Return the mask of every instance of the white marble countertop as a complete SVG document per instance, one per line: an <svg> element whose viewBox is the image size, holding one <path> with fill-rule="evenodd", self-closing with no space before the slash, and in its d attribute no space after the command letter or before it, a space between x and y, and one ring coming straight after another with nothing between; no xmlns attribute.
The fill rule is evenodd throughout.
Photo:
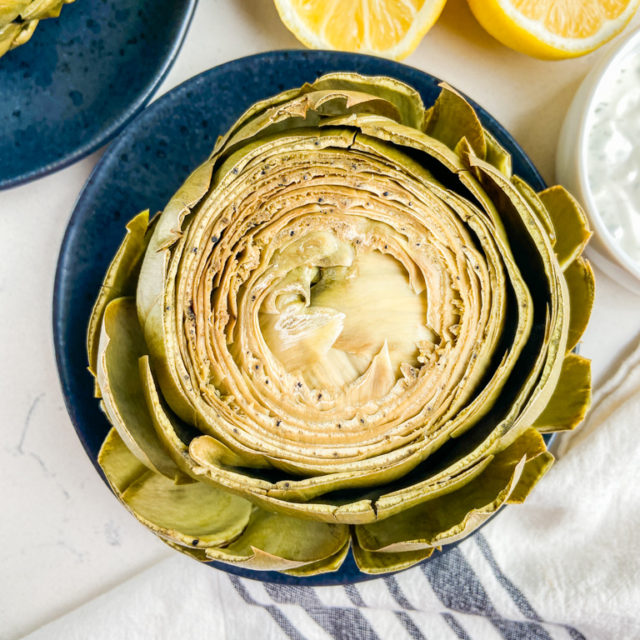
<svg viewBox="0 0 640 640"><path fill-rule="evenodd" d="M94 469L81 446L64 407L55 364L51 327L51 299L57 256L64 230L79 192L102 152L98 152L61 172L0 194L0 361L3 369L0 393L0 640L16 639L173 553L140 525L117 503ZM450 0L440 20L406 62L443 79L470 95L505 125L524 148L548 182L553 182L555 147L562 119L578 85L603 51L573 61L547 62L530 59L503 47L484 32L469 13L464 0ZM208 0L200 2L186 42L160 93L207 68L240 56L277 48L299 48L299 44L281 24L270 0ZM635 296L597 272L597 296L592 321L583 341L582 354L592 358L595 379L601 378L640 330L640 296Z"/></svg>

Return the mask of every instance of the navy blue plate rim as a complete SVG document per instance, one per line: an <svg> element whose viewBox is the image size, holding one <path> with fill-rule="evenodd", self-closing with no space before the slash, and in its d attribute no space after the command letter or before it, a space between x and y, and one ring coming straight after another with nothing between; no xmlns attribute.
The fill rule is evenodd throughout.
<svg viewBox="0 0 640 640"><path fill-rule="evenodd" d="M130 137L134 138L146 119L152 119L156 111L162 110L167 103L186 93L189 87L207 75L216 72L233 72L234 66L249 65L271 56L312 58L316 55L346 57L352 60L367 62L422 75L439 84L440 80L428 73L407 65L367 55L318 50L294 50L269 51L240 58L215 66L192 77L170 90L147 107L110 145L93 170L77 200L62 241L54 282L52 313L53 335L57 368L66 407L77 435L92 463L106 484L108 483L92 452L74 403L73 383L76 376L89 375L86 371L70 370L65 355L66 342L63 333L65 323L62 306L63 288L67 285L65 273L68 265L73 263L72 247L74 234L92 207L93 190L98 188L104 170L109 170L109 163L116 158ZM206 563L231 574L264 582L294 585L316 586L350 584L374 579L380 576L365 574L358 569L351 551L337 572L302 578L273 571L253 571L218 562ZM474 101L463 93L477 111L484 126L490 130L500 143L506 146L520 165L521 175L527 175L528 182L538 190L544 189L546 184L528 156L507 130L489 113ZM458 545L459 541L446 546L440 555ZM545 435L548 447L555 436ZM395 75L386 68L384 74ZM344 70L350 70L346 64ZM124 222L122 228L124 236Z"/></svg>
<svg viewBox="0 0 640 640"><path fill-rule="evenodd" d="M22 185L65 168L84 158L94 152L120 134L125 128L147 105L171 69L181 49L191 24L198 0L187 0L188 3L179 33L167 51L160 71L151 77L144 89L138 93L136 97L126 110L121 112L105 127L101 129L87 142L57 160L17 176L4 180L0 178L0 190L8 189Z"/></svg>

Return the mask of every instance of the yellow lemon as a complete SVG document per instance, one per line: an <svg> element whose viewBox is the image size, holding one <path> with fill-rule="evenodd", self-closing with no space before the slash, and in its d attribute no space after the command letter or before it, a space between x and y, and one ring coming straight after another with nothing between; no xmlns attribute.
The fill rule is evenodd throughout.
<svg viewBox="0 0 640 640"><path fill-rule="evenodd" d="M472 12L483 27L494 37L509 47L526 54L543 59L560 59L581 56L594 50L612 38L624 28L640 4L640 0L467 0Z"/></svg>
<svg viewBox="0 0 640 640"><path fill-rule="evenodd" d="M312 48L335 49L378 55L396 59L404 58L412 52L440 15L446 0L275 0L276 7L283 22L303 44Z"/></svg>

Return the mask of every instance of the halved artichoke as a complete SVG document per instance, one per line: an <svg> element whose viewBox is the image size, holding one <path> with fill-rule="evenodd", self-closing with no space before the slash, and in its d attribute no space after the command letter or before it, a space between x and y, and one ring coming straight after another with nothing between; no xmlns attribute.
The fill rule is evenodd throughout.
<svg viewBox="0 0 640 640"><path fill-rule="evenodd" d="M2 0L0 4L0 57L8 51L27 42L31 37L40 20L59 16L63 5L73 2L75 0Z"/></svg>
<svg viewBox="0 0 640 640"><path fill-rule="evenodd" d="M590 399L590 362L571 352L586 326L593 299L593 273L581 253L590 235L585 216L573 198L560 186L538 193L511 172L511 157L482 125L470 104L446 85L433 107L425 110L418 92L395 79L336 72L252 106L217 143L208 161L194 171L158 217L144 212L129 222L127 234L106 275L88 327L88 353L98 395L112 426L98 459L115 493L137 518L173 546L198 558L304 576L338 569L350 547L362 572L379 573L405 568L469 533L505 503L521 503L553 461L541 433L574 428L583 418Z"/></svg>

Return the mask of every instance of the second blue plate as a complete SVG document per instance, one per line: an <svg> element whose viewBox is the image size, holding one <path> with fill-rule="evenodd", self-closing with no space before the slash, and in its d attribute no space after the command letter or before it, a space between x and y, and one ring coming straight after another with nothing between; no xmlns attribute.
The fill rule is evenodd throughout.
<svg viewBox="0 0 640 640"><path fill-rule="evenodd" d="M193 13L196 0L77 0L74 4L64 5L59 18L41 20L30 41L0 57L0 189L18 185L61 168L87 155L115 136L146 104L168 71L180 48Z"/></svg>

